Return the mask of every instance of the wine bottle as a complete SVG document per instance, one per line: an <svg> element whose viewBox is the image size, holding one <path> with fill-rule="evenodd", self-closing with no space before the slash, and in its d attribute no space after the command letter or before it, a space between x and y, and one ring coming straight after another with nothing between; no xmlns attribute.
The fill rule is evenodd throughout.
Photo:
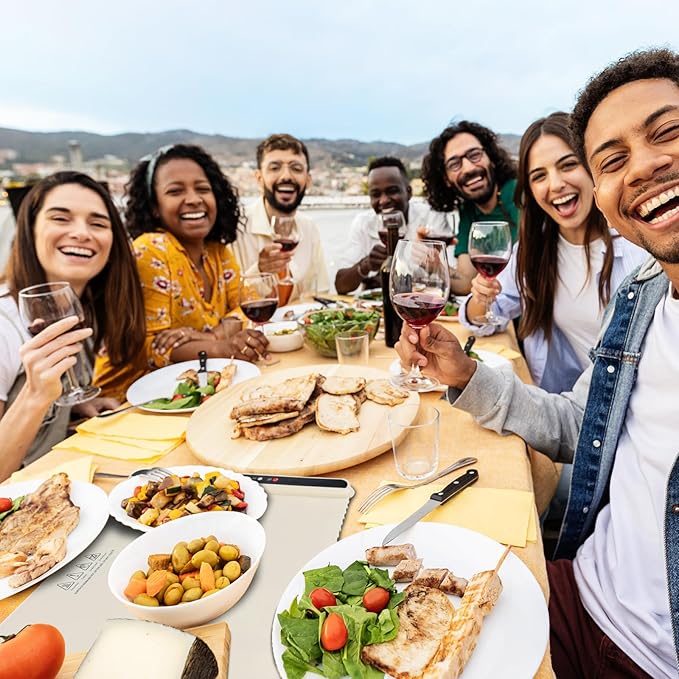
<svg viewBox="0 0 679 679"><path fill-rule="evenodd" d="M380 272L382 286L383 308L383 314L385 338L385 342L388 347L394 347L400 336L403 320L398 316L392 304L390 296L390 272L393 256L399 237L399 224L387 224L387 257L383 263Z"/></svg>

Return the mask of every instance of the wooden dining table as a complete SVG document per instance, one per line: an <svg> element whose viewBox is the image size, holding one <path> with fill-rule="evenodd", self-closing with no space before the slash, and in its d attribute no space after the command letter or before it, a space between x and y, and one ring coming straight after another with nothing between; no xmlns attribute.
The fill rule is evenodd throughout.
<svg viewBox="0 0 679 679"><path fill-rule="evenodd" d="M477 487L499 488L526 491L534 491L530 458L524 441L515 435L501 436L480 426L467 414L441 401L441 392L421 393L421 402L434 405L440 409L440 468L446 466L461 457L472 455L478 458L479 481ZM350 503L340 536L347 537L365 528L359 521L358 507L368 494L385 479L397 480L391 451L387 451L374 458L352 467L339 470L324 476L345 478L354 488L355 494ZM525 547L514 547L513 551L526 565L536 579L547 600L549 592L542 541L539 532L537 541L527 543ZM299 350L285 354L275 354L279 362L274 365L261 368L264 374L274 374L277 369L316 364L336 364L336 360L321 357L311 348L306 346ZM385 346L379 335L370 345L370 367L386 370L397 357L396 351ZM54 449L31 465L30 469L36 472L47 471L64 462L78 457L81 453L64 449ZM486 338L478 338L475 348L490 347L491 351L501 346L519 353L516 338L510 325L509 330ZM182 443L156 463L163 466L200 464L186 443ZM95 457L98 471L128 474L138 466L134 462ZM33 587L0 602L0 622L4 619L32 594ZM554 676L548 647L534 679L550 679ZM511 360L516 373L522 380L530 382L530 375L523 357L519 355ZM464 343L470 333L457 322L448 321L444 325ZM104 478L95 478L95 483L108 493L117 481ZM258 653L263 649L250 649Z"/></svg>

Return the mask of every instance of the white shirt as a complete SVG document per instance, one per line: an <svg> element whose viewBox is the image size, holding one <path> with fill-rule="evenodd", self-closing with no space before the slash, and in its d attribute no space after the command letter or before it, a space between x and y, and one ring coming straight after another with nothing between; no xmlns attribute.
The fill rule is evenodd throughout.
<svg viewBox="0 0 679 679"><path fill-rule="evenodd" d="M553 308L554 322L565 336L576 354L583 370L590 364L589 351L595 344L601 325L604 309L600 303L598 290L599 274L602 268L604 255L601 238L593 241L589 245L590 263L589 277L585 246L572 244L560 234L557 248L558 266L558 279L556 287Z"/></svg>
<svg viewBox="0 0 679 679"><path fill-rule="evenodd" d="M22 344L31 337L25 328L20 318L17 304L9 294L6 286L0 286L0 358L0 401L7 402L9 393L22 369L22 363L19 351Z"/></svg>
<svg viewBox="0 0 679 679"><path fill-rule="evenodd" d="M671 470L679 451L676 422L679 414L677 340L679 336L679 300L672 298L671 288L657 307L643 346L636 382L629 403L624 426L619 440L610 483L610 503L598 515L593 533L579 550L573 563L575 577L584 607L599 627L637 664L654 678L677 678L676 659L670 618L664 544L664 521L666 488Z"/></svg>
<svg viewBox="0 0 679 679"><path fill-rule="evenodd" d="M328 290L330 286L327 266L318 228L312 220L297 211L294 216L301 234L300 241L296 248L290 264L292 277L296 284L291 297L298 297L301 290L323 292ZM257 273L259 252L266 246L273 243L274 234L262 197L245 207L246 224L243 230L239 230L237 239L232 245L242 273Z"/></svg>

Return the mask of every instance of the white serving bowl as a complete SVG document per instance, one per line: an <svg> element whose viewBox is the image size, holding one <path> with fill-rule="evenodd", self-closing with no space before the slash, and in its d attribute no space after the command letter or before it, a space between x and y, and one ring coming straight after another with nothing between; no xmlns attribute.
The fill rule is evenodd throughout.
<svg viewBox="0 0 679 679"><path fill-rule="evenodd" d="M269 342L268 349L273 352L280 353L288 352L297 350L301 348L303 344L303 336L298 327L296 321L281 321L267 324L263 327L263 331ZM278 335L274 333L282 331L283 330L292 330L293 332Z"/></svg>
<svg viewBox="0 0 679 679"><path fill-rule="evenodd" d="M193 627L209 622L234 606L247 590L253 579L264 551L266 540L265 531L259 522L244 514L233 512L207 512L164 524L136 539L123 549L111 565L108 576L108 585L114 597L124 605L138 618L179 628ZM179 542L208 536L213 534L220 542L238 545L241 553L251 558L251 568L226 588L197 601L169 606L150 607L134 604L123 593L132 574L138 570L148 571L147 559L150 554L171 553L174 546Z"/></svg>

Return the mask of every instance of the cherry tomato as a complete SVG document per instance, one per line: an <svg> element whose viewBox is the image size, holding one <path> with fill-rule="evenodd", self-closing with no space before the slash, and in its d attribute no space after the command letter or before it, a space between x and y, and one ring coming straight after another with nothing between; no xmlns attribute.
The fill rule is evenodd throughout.
<svg viewBox="0 0 679 679"><path fill-rule="evenodd" d="M324 649L328 651L336 651L344 647L348 639L348 632L345 624L341 616L336 613L330 613L324 622L321 631L320 642Z"/></svg>
<svg viewBox="0 0 679 679"><path fill-rule="evenodd" d="M334 594L325 588L315 588L310 594L310 598L313 605L319 610L327 606L335 606L337 602Z"/></svg>
<svg viewBox="0 0 679 679"><path fill-rule="evenodd" d="M15 635L0 638L0 679L54 679L58 674L63 664L65 656L65 644L64 639L59 630L50 625L42 624L33 624L24 628Z"/></svg>
<svg viewBox="0 0 679 679"><path fill-rule="evenodd" d="M13 504L13 501L9 498L0 498L0 512L4 512L7 511L12 508Z"/></svg>
<svg viewBox="0 0 679 679"><path fill-rule="evenodd" d="M179 394L174 394L171 400L174 401L176 401L185 398L185 395Z"/></svg>
<svg viewBox="0 0 679 679"><path fill-rule="evenodd" d="M367 591L364 595L362 600L365 608L370 612L379 613L388 605L390 597L390 593L386 590L380 587L375 588Z"/></svg>
<svg viewBox="0 0 679 679"><path fill-rule="evenodd" d="M241 500L243 500L245 496L244 492L236 488L232 488L234 489L231 489L231 494L232 494L237 498Z"/></svg>

